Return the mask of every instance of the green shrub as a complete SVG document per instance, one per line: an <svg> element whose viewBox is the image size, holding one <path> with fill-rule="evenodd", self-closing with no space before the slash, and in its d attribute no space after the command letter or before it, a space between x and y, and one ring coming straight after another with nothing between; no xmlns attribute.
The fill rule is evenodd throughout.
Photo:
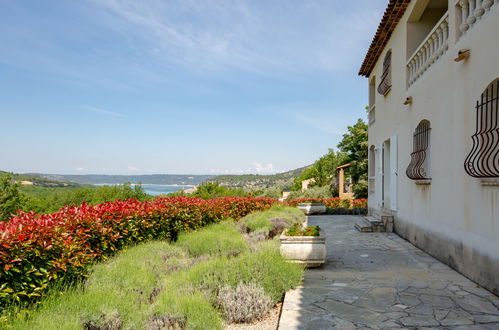
<svg viewBox="0 0 499 330"><path fill-rule="evenodd" d="M362 174L357 183L353 185L353 191L355 195L355 198L359 199L368 197L368 185L367 174Z"/></svg>
<svg viewBox="0 0 499 330"><path fill-rule="evenodd" d="M236 287L240 282L248 284L253 283L264 288L265 293L269 295L274 303L280 300L285 292L298 285L301 281L303 274L303 266L287 262L280 254L278 249L272 246L264 245L260 251L242 254L237 258L230 259L225 257L221 257L211 261L197 265L190 269L185 275L184 279L185 283L190 283L212 293L216 296L220 289L227 286Z"/></svg>
<svg viewBox="0 0 499 330"><path fill-rule="evenodd" d="M272 223L270 221L265 215L259 214L254 214L256 215L251 215L246 217L244 221L244 223L249 231L254 232L264 232L266 233L270 231L272 227Z"/></svg>
<svg viewBox="0 0 499 330"><path fill-rule="evenodd" d="M148 309L137 307L150 303L153 296L158 289L158 278L169 272L171 266L185 259L185 253L179 248L171 245L166 242L153 241L132 247L124 250L107 262L97 264L92 270L87 282L61 291L61 288L54 287L38 308L32 311L28 320L20 319L16 320L10 319L13 329L79 329L84 325L123 324L127 328L142 328L149 317Z"/></svg>
<svg viewBox="0 0 499 330"><path fill-rule="evenodd" d="M318 187L313 187L308 189L304 191L294 191L288 196L288 200L292 199L303 198L330 198L335 197L333 194L334 187L331 185L324 185L326 186Z"/></svg>
<svg viewBox="0 0 499 330"><path fill-rule="evenodd" d="M348 199L341 199L339 203L339 207L342 208L347 209L351 208L351 205L352 201Z"/></svg>
<svg viewBox="0 0 499 330"><path fill-rule="evenodd" d="M253 192L252 195L255 197L267 197L271 198L278 199L282 197L282 191L281 189L273 188L271 189L261 190Z"/></svg>
<svg viewBox="0 0 499 330"><path fill-rule="evenodd" d="M202 184L197 187L196 191L191 194L192 197L196 197L201 198L206 200L211 199L223 197L245 197L250 194L241 188L231 188L219 185L220 183L208 182Z"/></svg>
<svg viewBox="0 0 499 330"><path fill-rule="evenodd" d="M21 209L25 202L25 198L19 190L19 184L13 182L12 175L8 174L0 176L0 221L7 221L17 210Z"/></svg>
<svg viewBox="0 0 499 330"><path fill-rule="evenodd" d="M190 255L195 257L203 255L209 255L216 256L220 255L227 256L235 256L248 250L248 246L245 240L237 230L233 222L224 222L223 223L213 224L206 227L196 232L184 233L180 235L176 244L186 250Z"/></svg>
<svg viewBox="0 0 499 330"><path fill-rule="evenodd" d="M284 228L288 227L295 223L304 223L306 218L302 211L296 208L277 204L267 210L253 213L241 219L238 225L242 232L263 233L265 237L270 238L280 234Z"/></svg>
<svg viewBox="0 0 499 330"><path fill-rule="evenodd" d="M272 306L272 302L269 296L265 294L263 289L252 283L249 284L239 283L236 288L228 287L224 287L220 289L217 298L217 302L224 314L226 319L230 323L234 323L251 322L258 319L267 314Z"/></svg>
<svg viewBox="0 0 499 330"><path fill-rule="evenodd" d="M298 285L301 281L304 269L301 265L289 263L279 254L279 242L274 240L256 243L260 248L251 254L245 241L232 222L222 222L199 231L181 235L178 243L170 244L166 242L154 241L127 248L105 262L97 264L92 268L87 281L66 289L53 287L49 295L28 313L7 314L0 322L0 328L25 329L76 329L98 327L108 329L153 329L172 328L203 329L222 329L224 322L217 306L221 307L220 297L225 296L246 301L241 307L230 304L222 308L226 315L240 319L243 313L248 319L258 317L271 305L280 300L286 291ZM272 214L284 214L296 220L296 213L288 208L274 208Z"/></svg>
<svg viewBox="0 0 499 330"><path fill-rule="evenodd" d="M303 227L303 226L299 224L295 224L289 228L286 232L287 237L288 236L319 236L320 228L319 226L311 226Z"/></svg>
<svg viewBox="0 0 499 330"><path fill-rule="evenodd" d="M196 290L184 290L168 287L168 290L163 290L154 307L154 314L149 323L160 317L171 319L173 317L180 320L185 319L185 329L197 329L201 330L208 329L222 329L222 319L219 313L204 293ZM159 329L177 329L175 328L156 328Z"/></svg>

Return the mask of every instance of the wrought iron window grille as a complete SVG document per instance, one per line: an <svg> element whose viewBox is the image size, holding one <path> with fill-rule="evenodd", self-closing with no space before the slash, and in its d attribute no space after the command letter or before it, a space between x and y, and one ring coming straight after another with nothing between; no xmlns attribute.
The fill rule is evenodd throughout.
<svg viewBox="0 0 499 330"><path fill-rule="evenodd" d="M385 56L383 63L383 72L382 74L380 83L377 90L380 95L386 96L387 94L390 90L392 85L391 78L391 49Z"/></svg>
<svg viewBox="0 0 499 330"><path fill-rule="evenodd" d="M428 177L427 168L427 163L429 142L430 132L430 122L426 120L422 120L418 125L413 135L413 151L411 154L411 161L408 166L406 170L406 174L410 179L415 180L432 180Z"/></svg>
<svg viewBox="0 0 499 330"><path fill-rule="evenodd" d="M472 136L473 146L464 163L465 170L470 176L480 178L499 178L499 79L495 79L485 90L482 94L476 105L476 132Z"/></svg>

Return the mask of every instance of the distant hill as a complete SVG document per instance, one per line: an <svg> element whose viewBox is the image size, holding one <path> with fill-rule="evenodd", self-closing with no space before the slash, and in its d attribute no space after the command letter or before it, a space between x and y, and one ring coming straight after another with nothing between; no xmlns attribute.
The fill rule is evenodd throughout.
<svg viewBox="0 0 499 330"><path fill-rule="evenodd" d="M311 166L306 166L304 167L281 173L270 175L244 174L245 175L220 175L206 180L206 182L216 182L223 186L234 188L242 188L248 190L260 190L272 188L284 189L289 187L292 183L294 178L300 176L302 172Z"/></svg>
<svg viewBox="0 0 499 330"><path fill-rule="evenodd" d="M37 174L18 174L2 171L0 171L0 176L7 174L11 174L14 181L15 181L23 185L28 185L46 187L76 187L81 185L74 182L70 182L67 180L58 180L47 178L41 175Z"/></svg>
<svg viewBox="0 0 499 330"><path fill-rule="evenodd" d="M96 175L92 174L86 175L71 175L49 174L37 174L51 180L62 181L69 181L81 184L120 184L128 182L138 184L140 183L145 184L158 184L171 185L175 184L182 185L198 185L208 179L214 177L211 175L186 175L164 174L138 175Z"/></svg>

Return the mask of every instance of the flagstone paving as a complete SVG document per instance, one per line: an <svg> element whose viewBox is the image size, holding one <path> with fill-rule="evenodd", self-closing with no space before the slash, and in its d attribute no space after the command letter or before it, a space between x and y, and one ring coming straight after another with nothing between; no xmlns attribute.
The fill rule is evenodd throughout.
<svg viewBox="0 0 499 330"><path fill-rule="evenodd" d="M354 227L357 216L311 216L308 224L321 226L326 233L328 254L327 263L319 268L306 270L303 286L286 293L279 325L280 330L295 329L435 329L499 329L499 298L414 246L393 233L360 233Z"/></svg>

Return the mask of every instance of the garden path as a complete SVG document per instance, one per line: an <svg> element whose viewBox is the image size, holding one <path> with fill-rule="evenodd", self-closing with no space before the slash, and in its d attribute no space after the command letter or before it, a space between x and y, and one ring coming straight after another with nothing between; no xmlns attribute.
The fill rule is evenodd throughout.
<svg viewBox="0 0 499 330"><path fill-rule="evenodd" d="M319 268L306 270L303 286L286 293L279 325L280 330L297 329L426 329L499 329L499 298L463 276L393 233L360 233L354 227L357 216L311 216L308 224L321 226L325 231L327 238L328 259L326 264Z"/></svg>

